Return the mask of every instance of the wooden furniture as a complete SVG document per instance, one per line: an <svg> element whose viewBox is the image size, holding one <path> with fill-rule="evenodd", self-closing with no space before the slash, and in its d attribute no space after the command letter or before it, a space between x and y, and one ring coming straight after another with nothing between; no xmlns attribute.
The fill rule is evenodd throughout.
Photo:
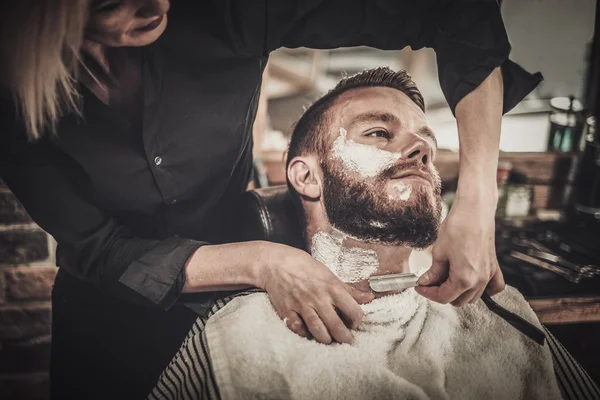
<svg viewBox="0 0 600 400"><path fill-rule="evenodd" d="M528 301L542 323L546 325L567 324L579 323L600 322L600 296L596 295L590 295L588 296L566 297L561 297L538 299L532 299Z"/></svg>

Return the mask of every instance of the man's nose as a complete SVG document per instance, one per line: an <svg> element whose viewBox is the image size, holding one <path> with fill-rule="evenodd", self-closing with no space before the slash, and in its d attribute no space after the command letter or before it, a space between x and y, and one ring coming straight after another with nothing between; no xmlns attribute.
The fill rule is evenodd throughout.
<svg viewBox="0 0 600 400"><path fill-rule="evenodd" d="M426 166L432 162L432 149L428 143L421 139L412 139L409 143L404 144L400 150L402 157L400 157L406 161L412 161L419 160L422 164Z"/></svg>

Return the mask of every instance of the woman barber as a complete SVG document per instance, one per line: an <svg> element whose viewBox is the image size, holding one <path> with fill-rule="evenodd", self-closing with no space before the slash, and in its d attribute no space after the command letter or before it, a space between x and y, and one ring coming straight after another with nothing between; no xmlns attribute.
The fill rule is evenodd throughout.
<svg viewBox="0 0 600 400"><path fill-rule="evenodd" d="M10 3L2 13L2 93L0 174L36 222L56 238L58 272L53 293L52 394L54 398L143 398L178 348L197 315L178 301L183 293L201 293L200 313L207 311L218 291L254 286L267 290L277 311L297 334L310 334L323 343L351 341L351 334L336 313L337 308L355 327L362 315L357 302L370 301L370 295L350 290L326 268L301 251L273 243L226 243L235 227L234 204L249 182L252 148L251 132L264 68L270 52L282 46L322 48L361 45L390 49L433 47L437 53L441 87L457 119L460 138L460 177L457 198L434 249L434 263L420 293L434 300L462 305L479 298L485 288L493 294L504 288L494 249L495 178L501 117L540 82L508 59L510 48L496 1L450 1L244 0L194 1L140 0L23 0Z"/></svg>

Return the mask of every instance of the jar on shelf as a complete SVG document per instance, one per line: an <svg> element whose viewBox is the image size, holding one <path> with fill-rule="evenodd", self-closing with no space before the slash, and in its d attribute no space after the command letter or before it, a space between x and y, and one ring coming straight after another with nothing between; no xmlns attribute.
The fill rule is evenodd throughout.
<svg viewBox="0 0 600 400"><path fill-rule="evenodd" d="M498 200L496 212L496 217L503 219L507 218L524 217L529 216L533 200L533 186L525 183L518 183L518 181L513 175L513 167L511 161L499 161L497 171L498 196Z"/></svg>
<svg viewBox="0 0 600 400"><path fill-rule="evenodd" d="M577 187L577 200L575 207L578 212L585 215L593 216L595 219L600 220L600 138L596 133L596 122L594 117L589 117L586 122L586 133L583 142L583 153L578 166Z"/></svg>
<svg viewBox="0 0 600 400"><path fill-rule="evenodd" d="M579 146L582 135L584 125L583 120L583 106L581 102L572 96L570 97L557 97L550 100L551 110L549 118L550 122L550 129L548 139L548 151L559 152L569 152L576 151Z"/></svg>

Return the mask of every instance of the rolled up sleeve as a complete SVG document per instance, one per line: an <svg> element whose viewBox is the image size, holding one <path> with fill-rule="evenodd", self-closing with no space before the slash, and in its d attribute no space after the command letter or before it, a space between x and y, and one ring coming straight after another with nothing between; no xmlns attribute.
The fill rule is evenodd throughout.
<svg viewBox="0 0 600 400"><path fill-rule="evenodd" d="M509 59L511 48L498 5L495 0L482 1L463 1L439 2L444 5L435 11L430 23L421 37L417 37L411 45L418 48L422 46L431 47L436 51L439 80L442 90L453 113L460 100L479 86L497 67L501 67L504 85L503 113L510 111L544 79L540 73L531 74Z"/></svg>
<svg viewBox="0 0 600 400"><path fill-rule="evenodd" d="M158 306L163 309L168 309L180 298L185 282L185 265L190 256L204 243L188 239L170 238L159 242L139 257L130 263L119 279L120 282L139 294L151 304Z"/></svg>
<svg viewBox="0 0 600 400"><path fill-rule="evenodd" d="M99 208L83 194L74 177L78 172L77 166L58 154L56 150L41 143L9 150L7 146L0 148L0 175L40 227L52 235L59 244L56 253L57 265L83 281L90 282L104 292L120 299L155 308L168 309L179 299L185 282L185 264L194 251L207 243L178 237L159 239L140 238L132 234L130 229Z"/></svg>

